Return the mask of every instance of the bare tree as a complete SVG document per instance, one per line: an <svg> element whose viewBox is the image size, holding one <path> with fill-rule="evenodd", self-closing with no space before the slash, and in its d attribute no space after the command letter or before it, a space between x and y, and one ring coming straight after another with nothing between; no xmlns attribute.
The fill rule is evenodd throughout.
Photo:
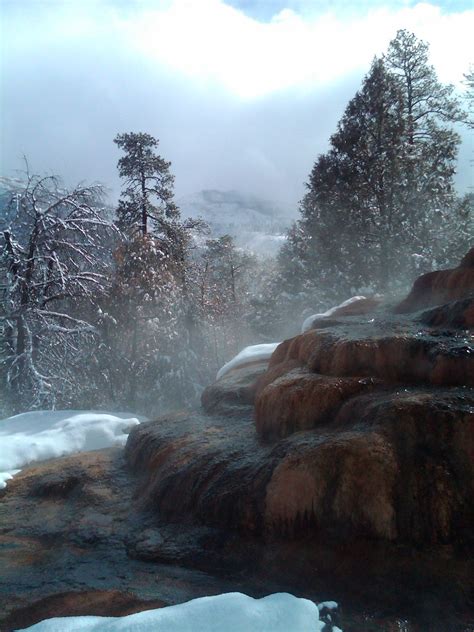
<svg viewBox="0 0 474 632"><path fill-rule="evenodd" d="M111 231L114 230L102 211L103 192L99 186L80 186L71 191L64 191L59 180L53 176L43 177L27 174L24 185L11 192L2 228L2 252L0 267L0 329L2 344L0 349L1 375L6 387L14 396L17 407L55 406L58 397L64 396L67 400L75 391L75 376L79 359L90 346L95 335L94 320L97 313L98 300L106 290L107 283L106 266L110 261Z"/></svg>

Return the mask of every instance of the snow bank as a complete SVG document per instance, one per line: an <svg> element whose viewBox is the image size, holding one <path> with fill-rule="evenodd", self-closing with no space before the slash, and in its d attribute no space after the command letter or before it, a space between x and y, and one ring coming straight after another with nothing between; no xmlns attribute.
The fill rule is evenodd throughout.
<svg viewBox="0 0 474 632"><path fill-rule="evenodd" d="M35 632L142 632L159 631L172 632L321 632L325 624L319 620L319 609L313 602L284 593L270 595L261 599L255 599L240 593L229 593L216 596L199 598L183 604L138 613L123 617L102 617L92 616L57 618L46 620L26 629Z"/></svg>
<svg viewBox="0 0 474 632"><path fill-rule="evenodd" d="M93 450L119 445L124 445L130 428L139 423L139 419L128 414L65 410L63 411L36 411L20 414L0 421L0 489L6 487L6 482L24 466L31 463L78 452Z"/></svg>
<svg viewBox="0 0 474 632"><path fill-rule="evenodd" d="M322 318L326 318L331 316L338 310L351 304L366 298L365 296L355 296L351 298L332 308L323 313L319 313L311 315L303 322L302 329L302 333L304 333L312 328L314 322Z"/></svg>
<svg viewBox="0 0 474 632"><path fill-rule="evenodd" d="M222 367L217 374L216 379L220 378L230 370L251 362L269 360L273 352L280 343L271 343L248 346Z"/></svg>

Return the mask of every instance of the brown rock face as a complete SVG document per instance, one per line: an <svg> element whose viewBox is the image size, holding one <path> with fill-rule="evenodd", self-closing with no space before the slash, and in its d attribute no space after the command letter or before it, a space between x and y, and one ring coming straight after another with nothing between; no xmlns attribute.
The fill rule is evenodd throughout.
<svg viewBox="0 0 474 632"><path fill-rule="evenodd" d="M395 313L407 313L433 306L464 298L474 293L474 247L465 256L458 267L450 270L435 271L422 275L416 280L410 293L395 309Z"/></svg>
<svg viewBox="0 0 474 632"><path fill-rule="evenodd" d="M420 321L428 325L438 327L443 327L467 329L474 329L474 297L465 299L449 303L424 312L420 317Z"/></svg>
<svg viewBox="0 0 474 632"><path fill-rule="evenodd" d="M272 439L285 437L299 430L307 430L323 424L329 420L341 406L344 401L362 392L368 391L374 387L375 381L371 378L342 378L316 374L304 369L294 369L270 383L260 392L255 405L255 416L257 433L264 439Z"/></svg>
<svg viewBox="0 0 474 632"><path fill-rule="evenodd" d="M8 632L31 625L47 617L92 614L118 616L222 592L243 591L255 597L284 590L319 602L330 597L343 604L331 621L350 631L391 632L402 625L407 632L464 632L471 621L464 596L474 573L467 553L455 556L450 548L419 550L389 542L398 537L397 494L406 501L406 489L397 489L398 448L390 448L378 426L351 426L352 411L343 407L338 417L338 432L321 431L318 441L309 441L308 432L299 432L272 445L260 445L244 412L229 425L227 417L184 415L145 424L128 451L136 476L124 467L121 450L108 450L67 457L36 465L16 476L0 494L0 631ZM452 498L457 498L455 479L438 475L438 486L442 485L447 502L440 506L441 525L449 524ZM410 533L412 520L429 527L414 500L404 528ZM379 393L380 420L392 404ZM425 483L416 492L424 498L430 483L428 458ZM430 414L434 428L444 424L435 410ZM457 402L445 401L446 413L452 415ZM413 409L413 418L421 422L416 433L424 434L419 412ZM442 437L449 449L453 442L448 433ZM355 539L355 532L369 533L369 538ZM267 534L264 538L247 537L249 532ZM443 461L439 454L433 452L432 463ZM402 400L394 402L394 421ZM222 528L204 526L202 522L226 525ZM239 522L244 527L241 537L235 532ZM421 445L422 454L429 454L430 445ZM436 487L428 501L436 502ZM173 483L178 472L182 486ZM410 430L408 444L416 444ZM373 395L351 399L355 403ZM323 535L332 528L332 538ZM168 522L171 515L180 521Z"/></svg>
<svg viewBox="0 0 474 632"><path fill-rule="evenodd" d="M200 419L197 431L188 417L172 422L173 434L157 425L143 425L132 431L126 450L129 465L143 473L142 501L147 508L157 508L167 520L178 521L183 514L205 524L261 534L338 534L342 537L373 537L384 540L441 543L465 540L472 514L473 488L474 350L472 336L458 325L469 321L473 301L468 297L448 306L427 312L419 321L378 308L374 313L339 314L336 320L279 344L266 371L245 369L218 382L202 396L206 410L218 411L222 401L245 404L239 415L232 415L232 430L225 418ZM448 293L461 295L466 285L451 284L452 278L470 274L474 269L466 266L453 271L434 273L437 280L429 283L430 292L446 286ZM248 420L242 423L253 400L255 426Z"/></svg>
<svg viewBox="0 0 474 632"><path fill-rule="evenodd" d="M461 262L459 267L464 268L474 268L474 247L472 247L466 254L461 261Z"/></svg>
<svg viewBox="0 0 474 632"><path fill-rule="evenodd" d="M189 570L135 560L127 554L135 539L140 539L149 526L141 513L137 513L133 500L134 479L126 469L122 449L109 449L74 455L33 465L14 477L0 493L0 631L8 632L32 625L45 618L78 615L120 616L165 605L183 602L195 597L235 590L235 585L229 585L226 581Z"/></svg>
<svg viewBox="0 0 474 632"><path fill-rule="evenodd" d="M296 362L313 372L325 375L345 377L372 377L391 383L424 383L467 386L474 386L474 355L472 351L472 342L462 333L455 334L423 331L414 323L383 321L379 323L358 324L353 327L349 324L322 330L312 330L282 343L275 351L268 365L272 371L281 363ZM458 369L454 373L448 368L455 365Z"/></svg>
<svg viewBox="0 0 474 632"><path fill-rule="evenodd" d="M241 416L229 425L225 417L208 418L191 415L141 425L133 429L125 451L129 464L142 478L139 495L145 509L156 511L167 521L176 522L186 517L211 526L236 529L242 532L297 537L305 533L320 537L329 534L343 538L373 537L389 540L441 543L469 539L469 524L473 517L474 497L472 470L474 426L474 396L466 397L465 389L437 390L405 388L395 391L385 390L352 397L317 429L296 432L272 444L261 444L251 429L251 420Z"/></svg>

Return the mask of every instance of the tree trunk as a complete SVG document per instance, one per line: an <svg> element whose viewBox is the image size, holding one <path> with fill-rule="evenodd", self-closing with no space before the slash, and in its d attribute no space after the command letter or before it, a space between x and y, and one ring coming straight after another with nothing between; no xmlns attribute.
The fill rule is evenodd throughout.
<svg viewBox="0 0 474 632"><path fill-rule="evenodd" d="M128 404L131 410L135 410L137 398L137 385L138 381L137 376L137 367L138 329L138 321L136 317L134 320L134 325L132 342L131 361L130 385L129 390L129 400Z"/></svg>

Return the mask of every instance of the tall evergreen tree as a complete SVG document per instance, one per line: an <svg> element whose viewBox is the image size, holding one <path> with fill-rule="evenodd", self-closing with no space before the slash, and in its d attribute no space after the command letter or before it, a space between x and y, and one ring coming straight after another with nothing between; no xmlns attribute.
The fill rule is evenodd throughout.
<svg viewBox="0 0 474 632"><path fill-rule="evenodd" d="M468 72L464 75L466 88L465 97L467 103L468 115L466 120L466 124L472 129L474 129L474 66L471 66Z"/></svg>
<svg viewBox="0 0 474 632"><path fill-rule="evenodd" d="M113 142L126 153L118 162L119 176L125 180L125 185L117 212L120 227L130 233L139 231L143 236L151 231L160 234L166 234L169 223L177 218L179 213L173 198L174 177L169 171L171 163L166 161L154 152L159 143L157 139L146 133L126 133L117 135Z"/></svg>
<svg viewBox="0 0 474 632"><path fill-rule="evenodd" d="M159 141L148 134L140 133L119 134L114 141L126 154L118 161L119 174L126 184L117 211L120 228L127 237L115 252L115 266L109 310L120 333L119 339L111 340L107 333L107 321L104 329L120 370L117 377L122 381L127 374L128 393L122 393L125 398L124 405L145 411L184 402L188 394L184 383L193 381L188 376L195 357L193 346L197 326L190 283L192 235L190 231L201 227L202 222L194 220L181 221L179 209L173 199L174 178L170 172L170 163L154 153Z"/></svg>
<svg viewBox="0 0 474 632"><path fill-rule="evenodd" d="M402 140L404 125L401 95L396 81L387 71L383 60L375 59L361 89L349 103L335 133L331 138L331 150L317 160L310 175L307 194L302 201L301 210L304 233L311 237L311 246L308 250L308 256L314 259L310 267L317 270L325 288L337 287L345 293L362 285L372 283L378 286L386 286L389 266L393 273L394 252L399 244L401 228L400 217L397 213L401 192L404 154Z"/></svg>
<svg viewBox="0 0 474 632"><path fill-rule="evenodd" d="M454 194L453 179L459 136L452 130L452 123L464 117L450 86L441 85L428 61L428 46L406 31L399 31L384 58L375 60L359 91L349 103L335 133L331 138L329 152L318 157L307 184L307 192L301 203L301 220L285 245L284 260L301 273L300 288L310 281L315 291L333 301L368 286L375 290L385 290L402 280L430 267L437 253L448 252L437 243L454 230L456 198ZM304 264L297 267L295 259Z"/></svg>
<svg viewBox="0 0 474 632"><path fill-rule="evenodd" d="M406 218L407 228L412 235L417 237L413 244L419 256L429 259L429 251L436 237L432 232L432 226L438 224L441 216L447 223L455 199L453 181L460 136L452 129L452 123L463 121L465 117L458 100L454 96L454 86L441 84L438 80L434 69L429 63L428 55L429 47L425 42L418 40L414 34L401 29L390 43L386 57L387 67L398 82L403 98L405 156L404 205L403 212Z"/></svg>

